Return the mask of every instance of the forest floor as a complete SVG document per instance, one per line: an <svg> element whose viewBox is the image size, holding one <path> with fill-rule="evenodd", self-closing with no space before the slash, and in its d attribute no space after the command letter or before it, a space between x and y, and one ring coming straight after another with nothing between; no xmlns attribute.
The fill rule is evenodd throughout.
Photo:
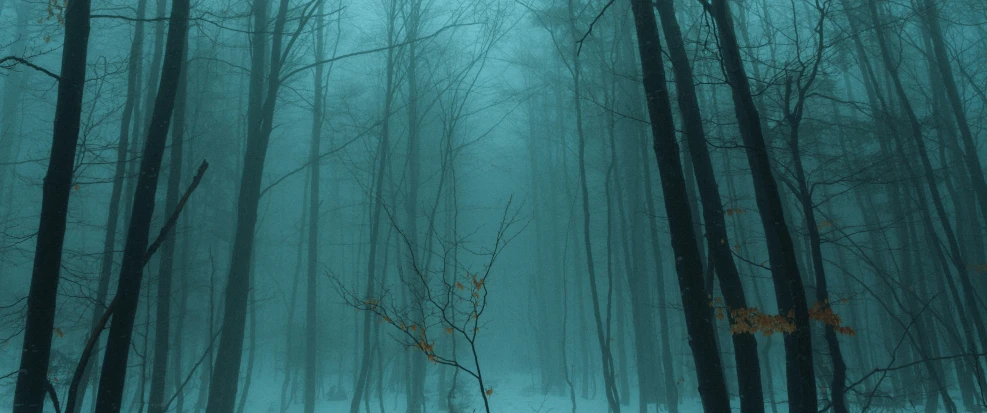
<svg viewBox="0 0 987 413"><path fill-rule="evenodd" d="M506 379L493 379L491 385L494 390L489 397L491 412L502 413L566 413L574 410L568 395L543 395L532 388L530 375L518 374ZM280 413L282 377L258 375L254 379L242 413ZM369 413L400 413L405 411L406 400L403 392L387 392L381 398L374 388L369 401ZM454 402L458 407L457 412L483 412L483 403L474 383L462 381L463 390ZM602 398L602 392L598 392L598 398L592 399L576 398L576 411L589 413L604 412L608 411L606 400ZM349 399L330 402L324 393L317 402L316 413L345 413L349 411ZM438 391L426 389L426 412L446 412L438 408ZM690 400L680 406L680 413L701 413L702 409L697 400ZM10 413L12 394L0 394L0 413ZM303 407L298 393L284 413L303 412ZM184 410L189 412L197 396L186 397ZM632 406L625 406L626 411L637 411L635 394L631 394ZM84 411L92 404L88 398L82 405ZM428 386L437 383L435 377L429 377ZM656 411L661 412L667 411L663 406ZM649 406L649 411L654 411L655 406ZM367 411L365 404L360 411ZM128 404L133 400L127 397ZM50 404L45 412L50 411Z"/></svg>

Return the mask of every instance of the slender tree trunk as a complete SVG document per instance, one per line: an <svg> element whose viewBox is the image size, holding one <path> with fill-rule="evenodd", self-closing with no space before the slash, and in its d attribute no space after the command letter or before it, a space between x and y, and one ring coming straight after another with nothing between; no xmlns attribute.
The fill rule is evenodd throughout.
<svg viewBox="0 0 987 413"><path fill-rule="evenodd" d="M185 380L183 356L185 340L185 323L188 312L189 284L189 276L188 271L189 263L188 254L190 238L188 235L183 235L182 244L179 275L179 281L181 286L178 307L178 316L173 345L172 368L174 389L180 389ZM175 413L184 413L186 391L180 390L175 397ZM191 213L183 214L183 228L190 228L190 217Z"/></svg>
<svg viewBox="0 0 987 413"><path fill-rule="evenodd" d="M781 198L771 168L758 111L755 106L737 40L731 10L726 0L712 0L709 10L718 27L720 52L734 101L734 107L754 183L755 197L765 234L776 298L780 315L792 317L795 330L784 335L789 404L792 413L815 413L818 409L817 393L813 368L811 334L806 297L794 246L785 218Z"/></svg>
<svg viewBox="0 0 987 413"><path fill-rule="evenodd" d="M51 154L42 188L42 200L32 275L27 303L27 311L21 359L14 394L13 413L41 413L44 405L54 323L67 213L72 182L77 142L80 134L80 124L85 83L90 25L91 0L75 0L65 9L65 33L54 121Z"/></svg>
<svg viewBox="0 0 987 413"><path fill-rule="evenodd" d="M285 362L284 369L285 375L281 391L281 411L287 410L293 398L294 394L289 395L289 389L292 380L296 357L293 346L295 333L294 324L299 283L301 279L303 247L307 235L304 230L309 214L307 213L309 205L308 198L311 194L310 190L304 192L303 196L301 213L299 221L298 244L297 242L295 269L292 281L291 294L288 303L288 315L287 319L284 352ZM310 188L311 173L305 176L304 188Z"/></svg>
<svg viewBox="0 0 987 413"><path fill-rule="evenodd" d="M656 5L665 37L676 83L676 95L683 122L688 148L694 163L695 175L703 206L703 219L706 225L707 246L710 251L710 263L719 279L725 303L730 309L744 309L748 307L738 269L734 261L726 228L725 214L708 148L691 66L688 58L675 12L673 0L659 0ZM756 339L753 334L742 333L730 335L733 341L742 412L759 413L764 412L764 401ZM727 315L732 325L732 312L728 311Z"/></svg>
<svg viewBox="0 0 987 413"><path fill-rule="evenodd" d="M367 259L367 283L366 298L370 299L376 292L375 281L377 274L376 262L384 193L383 185L388 163L388 156L390 149L390 120L394 94L395 58L393 49L389 48L387 53L386 68L386 85L381 136L377 152L377 167L375 173L374 194L372 202L369 255ZM370 367L372 362L372 344L371 340L372 318L371 312L365 311L363 317L363 354L350 408L350 413L358 413L360 402L367 387ZM388 45L393 45L395 40L397 5L396 0L391 0L388 12L389 16L387 34Z"/></svg>
<svg viewBox="0 0 987 413"><path fill-rule="evenodd" d="M101 412L118 413L121 408L129 352L147 252L151 222L153 215L160 166L183 69L189 18L189 0L174 0L169 25L169 29L160 85L156 97L148 135L145 143L124 253L120 278L116 295L117 305L110 327L97 396L96 410Z"/></svg>
<svg viewBox="0 0 987 413"><path fill-rule="evenodd" d="M923 12L932 42L935 62L945 90L948 102L959 128L965 153L964 159L973 184L973 191L976 195L984 220L987 221L987 187L976 143L963 104L963 98L960 93L949 60L948 50L944 40L941 26L938 6L931 0L922 0L924 7Z"/></svg>
<svg viewBox="0 0 987 413"><path fill-rule="evenodd" d="M143 139L149 131L153 108L156 96L156 89L159 83L165 37L165 22L160 20L154 23L154 35L152 55L152 60L150 64L143 105L138 105L134 111L133 137L129 150L133 159L139 159L144 143ZM134 194L139 164L131 161L128 165L126 185L124 196L127 200ZM155 18L162 18L166 12L167 0L156 0L156 11ZM130 222L130 214L133 212L125 208L123 222ZM144 53L141 51L141 59Z"/></svg>
<svg viewBox="0 0 987 413"><path fill-rule="evenodd" d="M131 122L135 109L135 104L139 96L139 82L142 65L141 47L143 39L143 21L138 21L135 25L135 32L132 40L128 65L127 92L122 112L114 175L108 208L106 230L104 237L103 255L101 259L101 269L97 287L96 300L100 307L94 309L90 324L91 328L96 325L104 312L112 273L116 246L117 227L120 219L119 214L128 156ZM91 378L92 371L95 367L97 358L92 356L83 376L82 383L87 384L79 389L78 400L81 402L85 397ZM138 0L136 15L138 19L144 19L147 0ZM71 413L78 413L82 403L75 403L76 411Z"/></svg>
<svg viewBox="0 0 987 413"><path fill-rule="evenodd" d="M164 413L165 380L168 374L167 369L169 353L171 316L171 305L175 249L177 236L173 233L168 235L162 247L158 279L157 316L155 335L154 355L149 400L149 413ZM181 57L183 67L177 86L175 109L173 117L172 141L170 153L170 167L165 206L165 217L169 216L174 212L181 194L180 182L181 183L187 100L187 53ZM179 265L186 265L183 261ZM174 374L181 374L178 370Z"/></svg>
<svg viewBox="0 0 987 413"><path fill-rule="evenodd" d="M207 413L233 413L239 382L250 282L251 267L254 250L254 238L256 230L263 172L270 137L273 127L274 115L281 77L282 57L282 45L289 6L289 0L281 0L275 20L270 54L266 54L267 0L256 0L254 18L253 54L248 105L248 133L242 173L237 204L237 220L224 304L224 320L215 365L209 388L209 399L207 403ZM269 70L265 91L263 83L265 77L263 58L269 56ZM297 24L304 24L304 18Z"/></svg>
<svg viewBox="0 0 987 413"><path fill-rule="evenodd" d="M240 393L239 403L236 410L237 413L244 413L249 392L252 382L253 372L257 349L257 305L255 295L255 289L251 289L249 293L250 307L248 315L250 319L249 349L246 370L244 377L243 389Z"/></svg>
<svg viewBox="0 0 987 413"><path fill-rule="evenodd" d="M702 260L692 226L693 218L686 196L686 184L681 164L678 144L676 140L670 98L661 57L662 51L655 18L651 3L645 0L632 0L632 9L634 16L645 91L652 128L653 146L657 160L672 243L676 258L676 267L690 345L697 371L699 390L705 410L709 412L725 412L731 409L719 353L716 345L714 324L709 309L709 297L704 285Z"/></svg>
<svg viewBox="0 0 987 413"><path fill-rule="evenodd" d="M419 45L411 42L408 46L408 65L407 69L408 97L407 111L408 115L408 167L406 179L408 191L405 203L405 211L407 215L407 226L404 230L407 235L409 249L418 250L418 195L420 183L420 150L421 144L419 111L418 106L419 93L417 67L417 57ZM408 390L406 412L411 413L424 412L425 357L421 354L410 353L411 375ZM416 40L419 32L422 7L422 0L409 0L409 9L406 29L409 42ZM413 282L413 295L416 302L411 303L414 314L413 319L421 324L425 321L421 302L417 302L418 298L424 296L426 286ZM416 251L408 256L406 265L409 271L422 265L414 262L412 257L422 256L420 252Z"/></svg>
<svg viewBox="0 0 987 413"><path fill-rule="evenodd" d="M585 153L586 141L582 116L582 97L580 93L581 64L574 45L573 50L573 60L571 69L573 77L574 93L573 98L575 107L576 125L578 140L578 169L580 182L583 225L583 237L589 284L591 296L591 305L596 326L598 343L600 348L606 398L611 412L620 413L619 396L615 380L614 362L609 338L607 333L609 329L609 318L605 327L600 308L600 303L591 237L591 213L587 178ZM568 4L569 20L573 23L575 15L573 0L569 0ZM576 32L573 26L572 35L576 39Z"/></svg>
<svg viewBox="0 0 987 413"><path fill-rule="evenodd" d="M317 289L319 246L318 240L320 194L321 184L320 178L321 172L319 157L321 148L323 109L323 86L324 66L320 65L315 67L312 133L309 160L311 169L309 205L308 252L306 302L306 336L305 369L304 413L314 413L316 394L316 374L318 369L317 334L318 329L317 310ZM321 17L317 24L315 53L317 62L323 60L325 52L325 38L324 25ZM319 15L324 14L324 2L319 5Z"/></svg>

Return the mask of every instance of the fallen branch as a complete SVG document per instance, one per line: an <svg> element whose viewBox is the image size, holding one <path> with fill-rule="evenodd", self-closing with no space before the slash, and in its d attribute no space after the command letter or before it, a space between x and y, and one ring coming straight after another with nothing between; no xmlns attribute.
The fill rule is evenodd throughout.
<svg viewBox="0 0 987 413"><path fill-rule="evenodd" d="M144 258L144 264L146 264L161 245L162 245L171 229L175 226L180 214L191 195L197 187L209 165L207 161L203 160L193 180L185 192L172 213L161 229L158 236L148 248Z"/></svg>
<svg viewBox="0 0 987 413"><path fill-rule="evenodd" d="M115 309L118 301L116 296L110 303L94 327L80 357L80 361L77 365L67 395L65 412L74 412L77 403L78 389L81 383L85 370L88 366L90 358L102 332L106 327L107 323ZM59 403L55 402L56 410Z"/></svg>
<svg viewBox="0 0 987 413"><path fill-rule="evenodd" d="M68 392L65 411L73 412L77 403L78 391L85 371L88 366L93 350L108 322L116 308L119 296L115 296L111 301L94 327L80 357L80 360L76 367ZM169 218L162 227L158 236L149 247L145 254L143 264L146 264L164 241L171 230L175 225L181 212L191 195L200 183L203 176L208 167L208 162L203 160L196 174ZM49 391L56 409L56 413L61 413L53 387Z"/></svg>
<svg viewBox="0 0 987 413"><path fill-rule="evenodd" d="M56 413L61 413L61 409L60 409L56 391L55 390L53 385L50 380L45 379L45 387L47 392L51 399L53 405L55 409Z"/></svg>

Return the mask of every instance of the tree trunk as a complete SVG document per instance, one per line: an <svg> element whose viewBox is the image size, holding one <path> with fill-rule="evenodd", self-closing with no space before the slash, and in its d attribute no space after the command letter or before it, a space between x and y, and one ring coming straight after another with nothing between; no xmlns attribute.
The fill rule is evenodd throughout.
<svg viewBox="0 0 987 413"><path fill-rule="evenodd" d="M578 168L581 196L584 250L586 261L591 297L591 302L597 333L598 343L600 347L605 393L610 411L616 413L620 412L619 395L615 378L614 363L609 334L609 317L605 327L600 308L600 303L591 237L591 213L587 178L585 153L586 141L583 124L582 114L581 75L581 65L575 44L572 48L573 61L571 68L574 88L573 99L575 107L576 125L578 141ZM570 22L575 22L575 7L572 0L568 0L568 7L569 18ZM571 31L573 39L577 38L574 25Z"/></svg>
<svg viewBox="0 0 987 413"><path fill-rule="evenodd" d="M170 337L172 283L174 268L174 258L177 235L173 233L168 235L162 247L158 280L158 289L155 340L148 413L164 413L164 405L165 381L167 377ZM182 173L183 151L185 132L187 93L187 60L185 52L182 57L182 69L177 88L170 155L170 169L165 204L165 217L170 216L175 210L182 190L180 186ZM187 264L181 261L180 265Z"/></svg>
<svg viewBox="0 0 987 413"><path fill-rule="evenodd" d="M676 83L676 94L682 117L688 148L694 163L696 182L699 188L707 234L707 246L710 251L710 263L719 279L722 294L729 309L748 309L742 282L733 255L726 228L725 214L708 148L692 71L675 13L673 0L659 0L656 5L665 37ZM759 413L764 412L764 401L756 339L752 333L731 335L733 343L742 412ZM728 311L727 315L732 325L732 312Z"/></svg>
<svg viewBox="0 0 987 413"><path fill-rule="evenodd" d="M784 335L788 393L792 413L815 413L818 409L817 393L813 368L811 334L806 297L793 243L785 219L781 198L773 176L761 125L760 116L754 102L744 67L729 5L726 0L712 0L709 10L718 28L720 51L728 83L731 88L736 116L753 178L755 197L765 234L776 298L780 315L791 317L794 322L794 331Z"/></svg>
<svg viewBox="0 0 987 413"><path fill-rule="evenodd" d="M940 20L938 6L931 0L923 0L925 21L928 26L934 51L934 57L949 103L960 131L965 153L964 159L973 184L974 193L979 201L980 210L985 221L987 221L987 187L974 136L969 124L961 96L949 61L948 50L944 40Z"/></svg>
<svg viewBox="0 0 987 413"><path fill-rule="evenodd" d="M16 161L17 146L14 139L19 137L20 127L19 108L22 104L23 87L29 80L28 72L18 71L13 71L5 75L0 115L0 165L4 165L0 172L0 208L6 207L9 212L11 209L14 191L15 165L6 165L10 162ZM26 55L25 40L28 36L28 15L31 11L28 2L24 0L19 0L15 8L17 12L16 25L17 29L16 38L8 49L16 56ZM0 265L3 265L4 258L0 258Z"/></svg>
<svg viewBox="0 0 987 413"><path fill-rule="evenodd" d="M75 0L65 9L65 33L54 121L51 154L42 188L42 200L32 275L27 303L27 312L20 366L14 393L14 413L42 413L48 382L47 377L55 317L55 313L69 199L72 183L77 142L80 134L80 124L85 83L90 25L91 0Z"/></svg>
<svg viewBox="0 0 987 413"><path fill-rule="evenodd" d="M127 363L145 264L159 171L184 62L184 55L189 17L189 0L174 0L170 19L166 50L162 70L161 83L156 97L148 135L144 148L123 258L121 273L115 300L119 300L109 331L98 391L96 409L101 412L116 413L120 412L126 375Z"/></svg>
<svg viewBox="0 0 987 413"><path fill-rule="evenodd" d="M274 115L281 77L282 45L289 5L288 0L281 0L275 22L270 54L266 54L267 0L255 1L253 45L248 107L248 133L242 173L237 204L237 220L224 304L224 318L214 371L210 383L206 413L233 413L239 382L250 282L250 278L262 178L269 140L273 127ZM269 72L265 77L264 68L264 56L269 56ZM263 81L266 76L267 83L265 92Z"/></svg>
<svg viewBox="0 0 987 413"><path fill-rule="evenodd" d="M100 307L94 309L90 325L95 327L105 310L116 247L117 227L120 219L119 214L128 156L131 122L139 95L140 72L142 71L142 59L141 50L143 39L143 21L138 21L135 25L134 36L132 40L128 65L127 84L127 92L122 112L114 176L108 208L106 230L104 237L103 255L101 259L101 269L97 287L96 300ZM97 358L92 356L81 381L86 385L80 388L75 411L70 413L78 413L86 393ZM138 0L136 13L137 19L144 19L147 0Z"/></svg>
<svg viewBox="0 0 987 413"><path fill-rule="evenodd" d="M320 192L320 161L319 156L321 148L323 109L323 87L324 65L318 65L315 69L312 131L309 160L311 168L309 206L308 251L306 305L306 337L305 368L304 413L314 413L316 394L316 373L318 369L317 346L317 288L319 245L318 240ZM324 27L321 16L316 29L316 61L324 60L325 48L325 38ZM322 16L324 9L324 2L320 3L318 15Z"/></svg>
<svg viewBox="0 0 987 413"><path fill-rule="evenodd" d="M408 247L414 250L418 249L418 195L420 183L420 150L421 144L419 111L418 106L419 93L417 73L417 56L419 45L411 42L408 46L408 64L407 71L408 93L408 156L407 163L408 167L406 179L408 191L405 203L405 211L407 215L407 225L405 229ZM410 352L411 374L408 390L406 412L411 413L424 412L425 357L421 354ZM408 43L416 40L419 32L422 7L422 0L410 0L406 29ZM413 281L412 288L415 302L411 303L414 314L412 319L420 325L424 322L422 304L417 297L424 297L426 286ZM409 271L421 267L421 263L415 263L412 257L422 256L418 250L409 255L406 264Z"/></svg>
<svg viewBox="0 0 987 413"><path fill-rule="evenodd" d="M381 136L377 151L377 167L375 172L374 195L372 201L372 210L370 220L370 239L369 254L367 260L367 280L366 299L370 299L376 292L375 284L377 255L384 191L384 177L387 171L390 133L390 118L394 95L395 57L393 48L389 48L387 53L386 68L385 98ZM361 401L368 383L369 372L372 362L372 352L373 348L371 340L372 322L372 315L370 311L365 311L363 317L363 354L350 406L350 413L358 413ZM391 0L388 15L387 41L389 46L394 44L396 27L397 1Z"/></svg>
<svg viewBox="0 0 987 413"><path fill-rule="evenodd" d="M709 412L725 412L731 409L719 353L715 343L715 330L709 307L709 297L704 286L702 261L692 224L693 220L691 210L686 198L686 184L681 165L678 145L676 141L671 105L661 56L662 52L655 18L650 1L642 0L632 0L645 92L652 129L653 145L658 165L673 248L676 258L676 268L689 338L698 377L700 395L705 410Z"/></svg>

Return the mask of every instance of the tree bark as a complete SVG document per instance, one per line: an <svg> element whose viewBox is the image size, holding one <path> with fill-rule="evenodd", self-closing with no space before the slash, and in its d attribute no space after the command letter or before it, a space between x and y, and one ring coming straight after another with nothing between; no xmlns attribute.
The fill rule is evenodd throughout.
<svg viewBox="0 0 987 413"><path fill-rule="evenodd" d="M582 116L581 74L582 68L575 44L572 49L573 62L570 68L573 78L573 100L575 108L575 119L578 141L578 169L581 194L583 236L583 240L591 298L591 302L597 333L598 343L600 347L605 395L611 412L620 413L619 395L615 378L614 363L609 334L609 316L605 326L600 307L600 303L591 237L591 213L587 180L585 148L586 142ZM575 6L572 0L568 0L568 9L572 38L577 38L574 25L575 17Z"/></svg>
<svg viewBox="0 0 987 413"><path fill-rule="evenodd" d="M632 0L645 92L652 129L653 145L658 165L673 248L676 258L676 268L689 338L697 373L702 404L707 412L725 412L730 410L730 403L719 353L716 344L714 324L709 309L709 297L704 285L702 261L692 223L692 214L686 198L686 184L681 164L679 148L676 140L669 92L665 85L666 79L661 57L662 53L655 17L649 0Z"/></svg>
<svg viewBox="0 0 987 413"><path fill-rule="evenodd" d="M48 382L47 377L54 324L66 223L80 124L86 73L90 24L91 0L73 0L65 9L65 33L54 121L51 154L42 188L42 201L32 274L27 305L27 312L20 366L14 393L13 413L42 413Z"/></svg>
<svg viewBox="0 0 987 413"><path fill-rule="evenodd" d="M698 186L702 204L703 217L706 227L707 247L710 251L710 263L719 279L722 294L726 305L731 309L744 309L748 308L743 286L733 255L726 228L725 213L708 148L691 65L688 58L677 19L673 0L658 0L656 5L667 44L675 80L678 105L682 118L688 149L694 164L696 182ZM759 413L764 411L764 400L756 338L751 334L732 334L742 412ZM732 314L728 311L727 317L732 325Z"/></svg>
<svg viewBox="0 0 987 413"><path fill-rule="evenodd" d="M96 301L101 307L106 304L116 247L117 227L120 219L119 214L128 156L131 122L136 106L136 102L140 94L139 86L142 67L141 49L143 41L143 21L138 21L135 25L134 36L132 40L128 64L127 85L127 92L122 112L114 175L109 203L107 209L107 220L100 274L97 287ZM84 399L97 358L92 357L86 369L82 381L86 385L79 389L79 400ZM137 19L144 19L147 0L138 0L136 13ZM89 325L94 328L102 315L104 308L95 308ZM78 413L82 403L76 403L75 411L70 413Z"/></svg>
<svg viewBox="0 0 987 413"><path fill-rule="evenodd" d="M792 413L816 413L818 408L807 301L794 246L785 218L781 199L771 168L758 111L754 103L735 32L732 14L726 0L712 0L709 10L718 28L720 52L733 99L735 112L753 178L755 197L765 234L778 309L782 316L791 317L794 322L794 331L784 335L788 394Z"/></svg>
<svg viewBox="0 0 987 413"><path fill-rule="evenodd" d="M160 86L156 97L148 135L143 152L128 232L116 297L118 307L111 322L97 396L96 411L111 413L118 413L121 408L128 359L147 251L150 226L153 215L159 172L183 66L189 18L189 0L174 0L171 15Z"/></svg>

